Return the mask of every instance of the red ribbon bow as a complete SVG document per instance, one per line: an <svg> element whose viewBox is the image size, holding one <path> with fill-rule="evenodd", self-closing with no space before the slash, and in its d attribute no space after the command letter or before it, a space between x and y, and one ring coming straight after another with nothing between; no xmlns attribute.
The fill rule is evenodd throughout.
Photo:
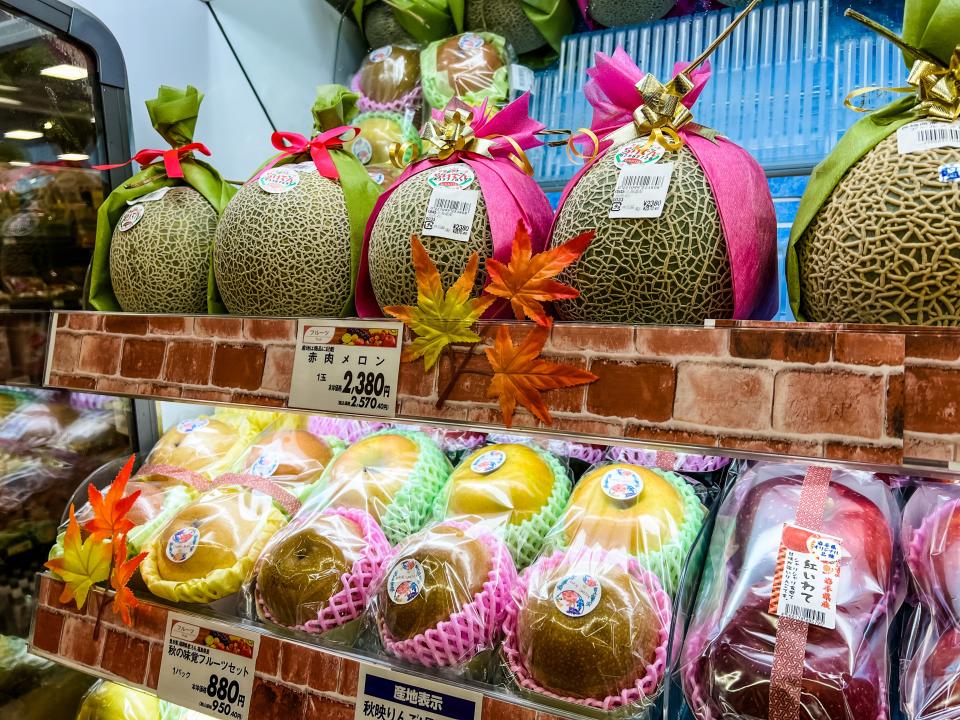
<svg viewBox="0 0 960 720"><path fill-rule="evenodd" d="M212 155L203 143L191 143L186 145L166 150L148 149L139 150L130 160L123 163L102 165L94 165L93 168L99 170L110 170L125 166L135 161L142 166L147 166L162 157L166 175L170 178L183 178L184 176L180 161L183 156L189 155L195 150L207 156Z"/></svg>
<svg viewBox="0 0 960 720"><path fill-rule="evenodd" d="M280 159L309 152L311 158L318 171L323 177L333 180L339 180L339 174L330 155L330 149L342 149L344 141L341 137L349 131L354 131L354 138L360 133L359 128L348 126L339 126L315 136L309 139L299 133L291 132L275 132L270 139L273 145L281 154L271 159L258 174L257 177L273 167Z"/></svg>

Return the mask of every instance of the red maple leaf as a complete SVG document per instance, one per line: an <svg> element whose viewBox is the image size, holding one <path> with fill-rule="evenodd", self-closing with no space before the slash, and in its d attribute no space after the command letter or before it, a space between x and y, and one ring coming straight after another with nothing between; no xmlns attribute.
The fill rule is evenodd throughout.
<svg viewBox="0 0 960 720"><path fill-rule="evenodd" d="M113 481L105 496L93 485L88 485L88 498L94 517L85 524L84 529L96 539L104 539L126 534L135 525L125 517L140 495L140 490L123 497L131 474L135 456L132 455Z"/></svg>
<svg viewBox="0 0 960 720"><path fill-rule="evenodd" d="M110 579L111 586L115 592L112 605L113 612L120 616L125 625L132 626L132 620L131 611L140 604L127 585L140 564L148 553L143 552L127 560L127 549L126 536L122 535L113 540L114 557L113 567Z"/></svg>

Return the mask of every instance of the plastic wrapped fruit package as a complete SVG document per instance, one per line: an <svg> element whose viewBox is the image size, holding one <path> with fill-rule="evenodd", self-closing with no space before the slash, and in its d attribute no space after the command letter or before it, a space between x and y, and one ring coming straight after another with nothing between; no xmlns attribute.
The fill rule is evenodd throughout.
<svg viewBox="0 0 960 720"><path fill-rule="evenodd" d="M509 68L512 53L501 36L486 32L468 32L431 43L421 52L421 67L424 98L432 108L443 109L455 96L470 105L479 105L486 99L491 106L506 102L509 94Z"/></svg>
<svg viewBox="0 0 960 720"><path fill-rule="evenodd" d="M493 444L476 450L463 459L450 477L446 493L438 497L434 517L479 522L503 537L519 569L530 564L540 552L545 538L562 513L570 494L571 483L567 470L556 457L536 447L522 444Z"/></svg>
<svg viewBox="0 0 960 720"><path fill-rule="evenodd" d="M672 594L677 588L687 555L700 529L706 513L692 485L676 473L624 463L604 463L591 468L577 482L563 515L550 535L548 545L573 548L593 546L608 550L617 550L637 557L643 566L656 574L667 592Z"/></svg>
<svg viewBox="0 0 960 720"><path fill-rule="evenodd" d="M412 536L396 547L383 568L371 611L386 651L409 662L431 667L454 667L480 678L500 634L517 576L510 554L503 542L481 525L445 520Z"/></svg>
<svg viewBox="0 0 960 720"><path fill-rule="evenodd" d="M632 709L650 704L658 692L665 672L672 603L655 575L641 567L636 558L617 551L606 551L594 546L573 548L542 556L521 575L505 623L504 657L514 680L521 688L556 699L609 711L628 706Z"/></svg>
<svg viewBox="0 0 960 720"><path fill-rule="evenodd" d="M445 455L427 435L415 431L385 429L364 437L339 454L326 470L317 489L305 503L311 511L332 507L355 508L366 511L379 523L389 541L394 544L424 527L431 517L434 499L446 483L452 468Z"/></svg>
<svg viewBox="0 0 960 720"><path fill-rule="evenodd" d="M370 177L380 186L387 187L398 177L401 171L393 165L390 158L391 145L409 143L410 150L406 151L406 160L410 160L415 152L419 152L420 138L412 121L413 113L409 111L403 114L397 112L379 111L371 111L359 115L351 122L352 126L359 128L360 132L356 137L343 145L366 169Z"/></svg>
<svg viewBox="0 0 960 720"><path fill-rule="evenodd" d="M379 111L405 114L408 111L419 112L422 102L422 89L420 83L420 48L411 44L395 44L380 47L372 51L365 57L351 83L351 90L359 96L357 106L362 113Z"/></svg>
<svg viewBox="0 0 960 720"><path fill-rule="evenodd" d="M723 501L717 517L699 595L683 649L680 670L686 700L699 720L733 717L756 720L774 717L773 708L799 703L795 716L803 720L857 720L887 717L890 682L887 652L888 628L902 597L903 574L899 569L899 543L893 529L899 524L899 513L890 489L870 473L795 464L757 464L744 471Z"/></svg>
<svg viewBox="0 0 960 720"><path fill-rule="evenodd" d="M46 445L54 440L63 433L66 427L76 419L78 413L65 403L57 402L55 397L48 402L38 401L25 403L19 406L0 421L0 448L13 451L25 450Z"/></svg>
<svg viewBox="0 0 960 720"><path fill-rule="evenodd" d="M76 716L76 720L161 720L161 702L155 695L128 687L120 684L101 680L92 686L84 697Z"/></svg>
<svg viewBox="0 0 960 720"><path fill-rule="evenodd" d="M908 621L902 651L901 696L904 710L911 720L960 720L960 487L945 485L923 484L914 492L904 509L902 539L909 568L921 602Z"/></svg>
<svg viewBox="0 0 960 720"><path fill-rule="evenodd" d="M258 617L288 627L352 643L359 631L360 619L366 609L382 564L390 552L390 545L375 519L362 509L341 507L300 513L273 537L257 561L251 582L246 589L252 597Z"/></svg>

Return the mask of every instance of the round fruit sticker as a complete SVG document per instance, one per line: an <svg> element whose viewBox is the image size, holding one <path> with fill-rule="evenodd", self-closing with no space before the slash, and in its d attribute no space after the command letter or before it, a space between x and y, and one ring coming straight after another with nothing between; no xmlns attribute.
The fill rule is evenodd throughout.
<svg viewBox="0 0 960 720"><path fill-rule="evenodd" d="M643 482L639 474L629 468L612 468L601 477L601 486L604 493L612 499L621 501L635 499L643 491Z"/></svg>
<svg viewBox="0 0 960 720"><path fill-rule="evenodd" d="M384 173L377 171L368 171L368 174L371 180L378 185L384 185L385 177Z"/></svg>
<svg viewBox="0 0 960 720"><path fill-rule="evenodd" d="M197 419L189 419L181 421L177 426L177 431L184 434L188 434L194 431L207 426L209 420L205 418L199 418Z"/></svg>
<svg viewBox="0 0 960 720"><path fill-rule="evenodd" d="M410 558L404 558L395 564L388 577L387 586L388 597L393 604L403 605L413 601L423 590L425 574L422 566L417 560Z"/></svg>
<svg viewBox="0 0 960 720"><path fill-rule="evenodd" d="M371 52L369 56L369 60L374 63L381 62L391 57L392 53L392 47L388 45L376 49Z"/></svg>
<svg viewBox="0 0 960 720"><path fill-rule="evenodd" d="M569 617L580 617L588 614L598 606L601 595L601 589L599 581L593 576L589 574L567 575L556 584L553 594L553 601L558 610Z"/></svg>
<svg viewBox="0 0 960 720"><path fill-rule="evenodd" d="M458 39L458 45L461 50L470 51L481 48L485 43L484 39L479 35L472 33L465 33Z"/></svg>
<svg viewBox="0 0 960 720"><path fill-rule="evenodd" d="M4 225L3 231L5 235L13 237L25 236L30 234L35 231L38 225L38 221L35 215L31 213L25 212L13 216L8 219Z"/></svg>
<svg viewBox="0 0 960 720"><path fill-rule="evenodd" d="M145 211L145 206L141 204L136 204L129 208L121 217L117 226L122 233L128 231L138 224L144 215Z"/></svg>
<svg viewBox="0 0 960 720"><path fill-rule="evenodd" d="M506 455L503 451L494 449L486 451L472 461L470 467L473 472L485 475L493 472L502 466L506 460Z"/></svg>
<svg viewBox="0 0 960 720"><path fill-rule="evenodd" d="M351 146L351 150L355 157L364 165L368 164L372 158L373 150L369 141L362 137L357 137L353 142Z"/></svg>
<svg viewBox="0 0 960 720"><path fill-rule="evenodd" d="M269 478L274 475L280 463L279 457L275 454L270 452L265 452L259 456L250 468L248 472L252 475L265 478Z"/></svg>
<svg viewBox="0 0 960 720"><path fill-rule="evenodd" d="M663 157L666 151L657 141L645 148L649 138L644 137L619 147L614 156L614 163L618 169L628 166L656 163Z"/></svg>
<svg viewBox="0 0 960 720"><path fill-rule="evenodd" d="M168 541L166 548L166 555L169 560L175 563L182 563L189 559L196 551L200 536L200 532L198 528L192 526L188 526L175 531Z"/></svg>
<svg viewBox="0 0 960 720"><path fill-rule="evenodd" d="M300 177L297 171L288 167L281 167L279 168L273 168L263 173L257 180L259 187L264 191L271 194L282 194L294 189L300 183Z"/></svg>
<svg viewBox="0 0 960 720"><path fill-rule="evenodd" d="M474 182L475 176L474 172L470 166L464 163L456 163L431 170L427 178L427 182L431 187L436 188L466 189Z"/></svg>

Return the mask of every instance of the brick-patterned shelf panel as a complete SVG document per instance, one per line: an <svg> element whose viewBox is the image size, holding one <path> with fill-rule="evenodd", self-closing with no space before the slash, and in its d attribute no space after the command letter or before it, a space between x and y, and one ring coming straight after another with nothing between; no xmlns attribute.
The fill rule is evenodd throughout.
<svg viewBox="0 0 960 720"><path fill-rule="evenodd" d="M907 460L943 464L960 461L960 333L925 333L908 329L859 326L754 323L708 327L554 325L543 356L590 370L600 378L590 385L545 393L558 432L596 437L714 448L731 452L771 453L888 465ZM47 366L47 383L51 386L155 398L287 407L297 321L290 319L78 313L58 314ZM480 351L457 350L425 374L420 362L404 365L400 375L398 414L404 420L435 420L500 427L502 421L497 405L486 397L489 370ZM514 416L517 429L548 429L522 409ZM529 326L511 324L515 343ZM485 323L481 330L487 339L494 335L494 323ZM461 363L466 372L452 378Z"/></svg>
<svg viewBox="0 0 960 720"><path fill-rule="evenodd" d="M168 607L143 599L134 613L134 627L127 628L109 607L110 601L101 588L95 588L90 592L85 610L77 610L73 603L63 604L58 601L64 584L45 575L41 579L30 644L33 652L101 677L152 691L157 688ZM323 648L271 635L263 629L257 662L249 715L256 720L290 720L296 718L331 720L353 720L360 663L356 659L339 655ZM507 702L497 697L485 696L483 704L483 720L561 720L556 715Z"/></svg>

